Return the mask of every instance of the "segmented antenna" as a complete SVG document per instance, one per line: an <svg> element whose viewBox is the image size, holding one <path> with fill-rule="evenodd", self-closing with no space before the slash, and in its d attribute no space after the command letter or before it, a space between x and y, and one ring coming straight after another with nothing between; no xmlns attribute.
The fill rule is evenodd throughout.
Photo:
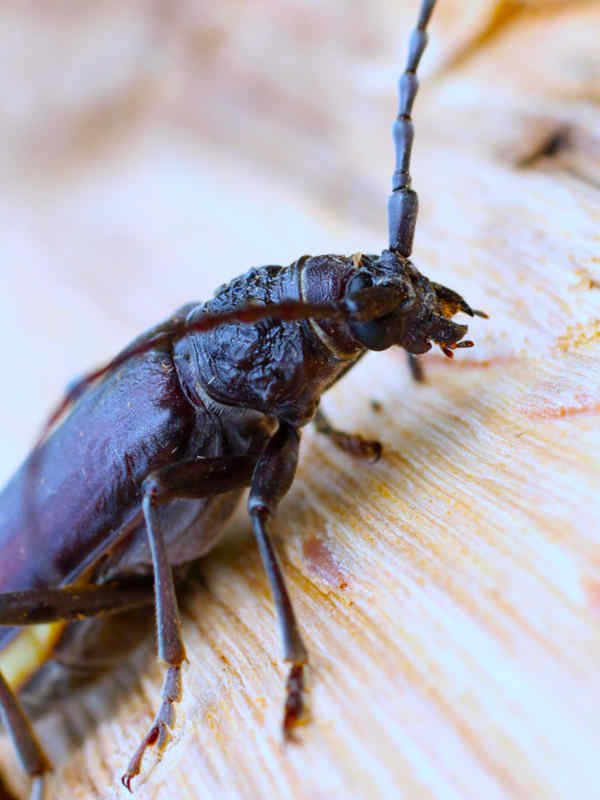
<svg viewBox="0 0 600 800"><path fill-rule="evenodd" d="M418 89L417 69L428 40L426 28L435 4L435 0L423 0L417 24L410 37L408 58L405 70L398 83L399 105L398 115L392 127L392 132L396 153L396 165L392 180L392 193L388 199L389 248L408 258L412 251L418 206L418 195L412 188L409 170L414 131L411 115L412 108Z"/></svg>

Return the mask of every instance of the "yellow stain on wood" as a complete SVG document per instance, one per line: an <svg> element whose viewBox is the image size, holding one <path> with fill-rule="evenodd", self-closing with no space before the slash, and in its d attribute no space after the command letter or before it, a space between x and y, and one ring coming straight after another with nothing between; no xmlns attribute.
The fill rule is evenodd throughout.
<svg viewBox="0 0 600 800"><path fill-rule="evenodd" d="M65 626L63 622L35 625L22 628L17 635L5 648L0 651L0 669L11 687L19 689L50 656Z"/></svg>

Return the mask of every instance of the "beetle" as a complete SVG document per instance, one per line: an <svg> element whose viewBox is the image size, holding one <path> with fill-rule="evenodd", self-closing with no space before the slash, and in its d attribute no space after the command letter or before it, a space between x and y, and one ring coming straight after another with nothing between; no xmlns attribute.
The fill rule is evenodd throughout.
<svg viewBox="0 0 600 800"><path fill-rule="evenodd" d="M301 428L311 421L344 452L376 460L382 445L336 429L319 408L321 396L368 352L399 346L407 351L414 378L422 378L416 357L437 344L447 356L474 343L465 339L468 326L452 321L456 313L486 317L452 290L427 279L410 261L419 201L411 186L410 161L413 140L412 109L418 87L416 71L427 42L426 30L436 0L423 0L410 41L406 68L399 81L399 109L393 128L396 162L388 205L389 243L381 254L302 256L287 267L271 265L253 269L218 289L211 301L188 304L135 340L111 361L73 384L48 422L36 446L0 496L2 562L0 569L0 646L5 660L22 651L26 637L19 628L37 623L52 623L34 658L19 667L10 684L0 670L0 711L25 771L33 777L33 792L40 795L50 765L25 713L52 691L61 692L61 674L44 675L40 661L56 648L68 654L97 646L105 633L105 620L96 616L155 606L159 657L166 663L160 709L122 776L129 790L149 746L164 747L181 692L180 670L186 654L180 628L175 587L190 564L213 548L245 489L249 488L248 511L272 592L281 631L284 660L290 663L283 719L283 735L292 739L295 725L304 715L304 682L308 656L268 531L269 521L294 480Z"/></svg>

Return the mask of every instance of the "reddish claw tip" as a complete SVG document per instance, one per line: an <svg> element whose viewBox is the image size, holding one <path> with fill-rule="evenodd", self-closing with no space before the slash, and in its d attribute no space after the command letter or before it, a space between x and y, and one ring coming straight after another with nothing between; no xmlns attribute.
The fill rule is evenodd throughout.
<svg viewBox="0 0 600 800"><path fill-rule="evenodd" d="M480 310L475 310L474 308L473 313L473 314L480 317L485 319L489 319L489 315L485 312Z"/></svg>
<svg viewBox="0 0 600 800"><path fill-rule="evenodd" d="M453 350L448 346L440 346L445 355L449 358L453 358L454 356Z"/></svg>
<svg viewBox="0 0 600 800"><path fill-rule="evenodd" d="M148 735L147 740L147 746L152 746L158 741L160 730L160 726L156 725L151 730Z"/></svg>
<svg viewBox="0 0 600 800"><path fill-rule="evenodd" d="M131 783L132 777L133 776L129 775L126 774L122 776L121 781L124 787L131 793L132 793Z"/></svg>

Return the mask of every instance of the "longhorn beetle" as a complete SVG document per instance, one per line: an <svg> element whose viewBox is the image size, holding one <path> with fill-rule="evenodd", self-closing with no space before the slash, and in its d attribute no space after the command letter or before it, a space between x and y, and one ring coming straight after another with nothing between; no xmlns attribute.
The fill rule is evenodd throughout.
<svg viewBox="0 0 600 800"><path fill-rule="evenodd" d="M32 690L40 687L39 653L71 653L84 642L87 651L100 642L106 622L97 616L155 604L159 656L166 664L161 705L151 727L130 760L122 779L129 790L148 747L166 743L181 692L180 669L185 656L174 589L188 564L212 549L245 488L249 487L248 510L273 595L283 641L284 659L290 663L282 728L288 738L303 713L304 670L309 660L268 531L269 520L293 481L297 463L300 428L311 421L342 450L371 459L380 456L380 444L336 430L319 410L320 397L369 350L381 351L397 344L407 350L416 378L420 375L414 357L437 344L447 356L473 343L464 339L468 327L450 320L458 312L481 316L459 294L424 277L410 260L418 206L409 171L413 134L411 111L418 87L416 71L427 41L426 29L435 1L423 0L416 27L411 34L406 68L399 81L399 111L392 129L397 158L388 205L389 245L381 254L303 256L287 267L267 266L251 270L218 290L208 303L191 303L139 337L109 363L74 383L48 422L35 448L1 494L0 639L3 654L14 653L25 636L20 626L54 622L36 658L18 669L11 686L0 671L0 711L25 771L33 778L33 793L40 797L50 765L24 711L34 705ZM59 684L60 676L54 673L43 685Z"/></svg>

